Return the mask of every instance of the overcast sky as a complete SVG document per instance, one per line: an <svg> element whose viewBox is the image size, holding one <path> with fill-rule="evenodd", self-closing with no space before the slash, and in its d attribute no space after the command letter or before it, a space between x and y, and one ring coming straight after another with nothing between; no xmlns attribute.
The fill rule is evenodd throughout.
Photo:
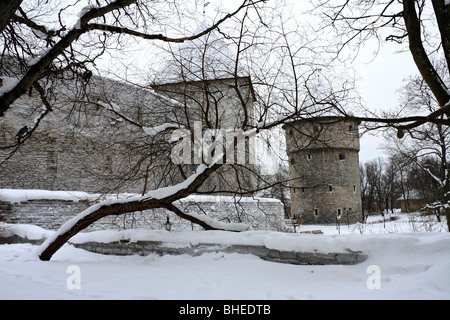
<svg viewBox="0 0 450 320"><path fill-rule="evenodd" d="M405 79L418 73L416 66L409 51L401 53L395 52L402 47L397 44L392 43L384 46L377 55L374 61L370 61L369 55L360 57L355 67L361 79L357 81L357 88L362 98L370 109L377 111L392 109L399 105L398 91L402 86ZM361 140L360 162L365 162L369 160L375 159L380 156L385 156L384 151L379 149L384 141L380 132L374 132L371 134L364 134Z"/></svg>

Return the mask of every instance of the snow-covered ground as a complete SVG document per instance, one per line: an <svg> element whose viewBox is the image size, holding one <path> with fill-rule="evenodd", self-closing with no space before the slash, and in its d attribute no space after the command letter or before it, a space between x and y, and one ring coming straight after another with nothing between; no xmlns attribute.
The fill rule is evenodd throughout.
<svg viewBox="0 0 450 320"><path fill-rule="evenodd" d="M208 253L194 257L188 255L172 256L110 256L93 253L67 245L58 251L49 262L41 262L35 254L39 246L28 244L0 245L0 299L166 299L209 300L248 299L253 300L274 299L450 299L450 233L446 232L445 223L438 224L422 217L396 214L400 218L383 224L381 217L372 217L366 225L341 225L339 230L334 226L301 226L298 231L321 229L325 234L300 234L265 231L252 231L240 233L188 231L177 233L156 230L148 234L164 240L203 241L220 239L223 243L263 243L268 246L280 249L299 249L337 252L347 248L362 251L370 257L362 263L355 265L330 265L322 266L292 265L265 261L255 256L233 253ZM36 227L23 225L14 227L16 234L37 238L49 232ZM114 233L103 233L97 237L111 237ZM144 233L135 232L135 237L145 237ZM133 231L127 231L128 237L133 237ZM93 236L84 234L80 238Z"/></svg>

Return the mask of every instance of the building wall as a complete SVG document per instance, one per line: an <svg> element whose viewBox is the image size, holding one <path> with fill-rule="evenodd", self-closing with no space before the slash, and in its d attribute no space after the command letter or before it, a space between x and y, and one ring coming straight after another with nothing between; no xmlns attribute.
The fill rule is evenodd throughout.
<svg viewBox="0 0 450 320"><path fill-rule="evenodd" d="M92 78L86 89L91 103L85 103L86 97L78 96L75 82L63 81L55 86L53 106L54 110L45 117L29 139L18 148L0 148L0 188L62 190L76 190L95 193L142 192L147 178L147 190L175 184L184 180L177 165L170 163L171 145L167 143L159 143L157 153L152 145L156 140L146 134L142 128L129 123L109 109L114 109L142 126L153 127L168 122L186 126L188 122L199 120L206 126L205 116L202 111L205 107L205 89L209 94L211 106L208 119L219 128L232 129L240 126L246 107L252 122L252 108L253 98L249 78L238 79L243 106L232 85L236 83L232 79L210 81L208 88L194 84L171 84L158 89L158 93L111 80ZM11 146L16 142L15 134L25 125L31 128L43 109L37 93L33 92L31 96L25 95L19 99L0 121L0 147ZM235 191L241 187L250 188L255 184L244 168L237 181L235 168L230 165L225 165L209 178L201 191L222 190ZM196 165L184 167L186 177L195 172ZM98 105L99 101L105 104L112 103L105 108ZM158 138L168 142L170 135Z"/></svg>
<svg viewBox="0 0 450 320"><path fill-rule="evenodd" d="M338 118L328 117L293 122L285 126L287 142L287 151L289 159L291 206L291 216L300 219L302 224L334 224L338 215L342 223L354 223L361 220L361 199L359 161L358 153L359 149L358 123L351 121L337 121Z"/></svg>
<svg viewBox="0 0 450 320"><path fill-rule="evenodd" d="M0 164L0 188L60 190L77 190L91 192L141 192L144 184L144 175L139 167L133 174L126 175L125 169L136 166L147 150L139 149L140 145L145 144L149 139L142 129L125 122L109 109L100 107L97 102L113 102L117 108L122 108L121 112L129 118L151 126L151 114L164 104L150 92L139 90L116 81L92 78L87 90L91 103L86 103L86 97L77 96L77 83L61 81L54 88L52 104L53 110L45 116L31 136L18 147L14 146L17 141L15 136L21 127L27 125L30 130L42 112L42 104L36 92L20 97L0 121ZM115 188L120 184L120 189ZM124 179L127 175L129 180Z"/></svg>
<svg viewBox="0 0 450 320"><path fill-rule="evenodd" d="M426 206L426 205L430 202L425 199L408 199L408 205L407 205L405 200L401 199L403 200L398 201L400 202L401 212L405 212L418 211Z"/></svg>
<svg viewBox="0 0 450 320"><path fill-rule="evenodd" d="M212 129L220 129L224 138L224 148L228 142L226 138L226 130L238 130L243 128L244 121L247 121L247 126L255 125L254 104L255 99L251 81L249 77L230 78L198 81L186 81L161 84L152 86L157 92L176 100L185 106L185 113L188 114L191 130L193 126L193 121L201 121L203 130ZM249 160L249 149L247 143L245 151L246 155L245 164L241 166L234 165L225 164L209 177L199 191L205 192L212 191L226 191L223 193L247 190L255 190L256 182L254 175L255 167Z"/></svg>
<svg viewBox="0 0 450 320"><path fill-rule="evenodd" d="M230 129L241 128L245 118L247 121L247 125L253 125L255 120L253 104L255 100L252 84L249 77L240 77L238 78L231 78L199 81L168 83L152 86L156 91L172 98L187 106L191 120L202 121L205 128L225 128Z"/></svg>

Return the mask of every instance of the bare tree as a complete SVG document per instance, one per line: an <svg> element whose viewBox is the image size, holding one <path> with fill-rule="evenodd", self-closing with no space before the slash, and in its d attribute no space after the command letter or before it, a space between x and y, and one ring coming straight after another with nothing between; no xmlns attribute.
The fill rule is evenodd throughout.
<svg viewBox="0 0 450 320"><path fill-rule="evenodd" d="M3 55L12 55L18 58L22 70L20 78L15 80L4 89L0 98L0 117L8 110L13 102L28 91L30 87L41 79L51 75L55 76L66 70L70 70L81 76L86 76L88 66L94 64L96 59L108 50L112 50L113 46L110 42L114 39L120 43L122 35L141 38L148 40L157 40L169 42L183 42L198 38L217 28L221 24L244 8L256 5L253 1L245 1L233 12L225 14L209 27L191 36L172 37L154 31L167 21L167 16L181 9L179 4L172 3L167 11L163 2L148 3L135 0L123 0L101 3L97 1L94 5L89 5L79 9L78 19L73 26L67 25L68 21L63 19L67 13L77 2L67 5L50 3L38 0L34 2L20 6L17 13L11 16L2 32L3 38ZM48 18L54 27L46 27L45 23Z"/></svg>
<svg viewBox="0 0 450 320"><path fill-rule="evenodd" d="M398 131L398 136L403 137L406 131L429 122L449 125L448 115L450 107L449 103L450 99L448 84L444 79L449 73L450 63L450 30L449 26L450 4L444 0L437 0L431 1L432 5L425 1L405 0L400 2L396 1L346 1L338 2L321 0L314 2L315 6L314 11L325 17L324 21L323 30L327 30L335 36L329 47L334 45L336 57L342 59L347 54L353 57L356 51L370 41L375 40L380 43L384 41L393 41L400 44L407 43L407 48L401 46L399 50L406 49L411 53L421 77L428 86L439 107L436 111L425 114L420 113L409 116L398 114L394 117L390 114L380 116L371 112L366 116L356 117L362 121L373 123L374 127L386 126L394 128ZM441 73L433 62L439 60L437 57L442 57L445 62L445 68ZM437 25L437 29L433 27L433 23Z"/></svg>
<svg viewBox="0 0 450 320"><path fill-rule="evenodd" d="M369 129L382 128L394 128L398 138L403 138L407 132L415 128L427 127L430 123L440 127L442 131L449 125L450 101L448 78L450 71L450 2L443 0L434 0L430 2L419 0L387 1L345 1L339 2L319 0L315 2L315 11L325 16L323 29L334 33L336 41L332 42L335 46L336 58L344 59L346 54L354 57L353 53L370 41L376 40L380 44L384 41L392 41L398 43L400 50L408 50L411 54L420 76L417 80L428 88L428 97L435 101L435 106L431 111L425 102L411 114L405 115L403 109L378 115L369 110L365 116L350 117L365 122ZM447 204L448 199L443 200ZM450 217L447 213L447 221ZM418 129L424 131L428 129Z"/></svg>
<svg viewBox="0 0 450 320"><path fill-rule="evenodd" d="M229 73L234 79L230 86L238 98L237 105L243 117L233 126L250 133L272 129L291 120L332 113L349 118L397 128L400 137L404 131L430 122L448 125L449 94L446 86L432 64L423 46L428 43L421 40L424 2L404 1L399 9L396 2L359 4L349 1L337 6L327 1L319 3L318 10L324 9L338 35L334 40L347 36L342 42L345 46L355 39L363 41L379 29L391 25L402 33L391 34L389 40L409 39L411 52L421 73L439 104L439 109L424 116L398 117L354 116L349 111L353 82L339 74L334 77L328 48L318 46L311 26L300 26L290 15L291 21L284 18L287 12L261 1L244 1L235 9L219 15L211 24L187 36L182 31L186 13L179 3L163 2L150 3L133 0L119 0L83 7L73 28L67 25L64 17L72 6L52 8L37 1L32 8L20 8L3 31L4 53L16 53L20 77L9 74L0 98L0 117L14 107L13 103L34 85L43 88L42 81L69 72L83 84L89 79L98 59L115 46L124 49L128 39L158 40L164 43L175 44L199 39L216 29L236 50L234 69ZM215 161L197 166L194 171L191 167L178 168L183 181L175 183L149 191L145 182L143 197L109 203L101 203L90 208L65 225L42 246L41 259L48 260L57 249L72 236L101 217L161 207L192 220L210 229L222 229L241 230L243 226L223 225L181 212L173 202L201 189L204 183L224 166L218 156ZM220 130L220 92L215 89L205 71L216 66L209 63L206 54L193 63L200 67L201 77L185 86L181 93L166 91L165 95L178 101L172 105L174 112L162 114L155 125L162 126L170 132L176 128L182 128L192 133L195 129L194 121L200 118L210 130ZM161 152L154 152L157 141L168 142L162 139L148 144L148 150L137 143L135 150L141 150L143 155L136 164L136 168L145 168L148 174L154 164L172 173L175 166L161 160L170 148L162 142ZM239 65L243 61L251 77L256 99L256 109L253 120L245 107ZM434 12L440 28L440 42L448 56L447 12L442 16L436 8ZM114 109L112 100L106 99L99 107L105 107L130 124L145 131L147 125ZM45 22L32 13L40 6L42 15L48 17L53 12L58 12L54 28L47 28ZM450 7L442 0L435 0L435 6ZM191 93L193 83L199 88L200 96ZM169 25L175 15L182 24ZM189 107L201 100L194 114ZM184 67L183 57L172 54ZM35 41L25 41L25 35L31 35ZM137 170L127 172L125 176L132 177ZM153 83L155 91L160 92L162 88ZM145 174L144 181L154 180ZM166 52L177 52L166 47ZM99 104L98 100L87 103ZM224 22L233 22L228 27ZM152 127L154 132L162 132ZM239 183L240 190L245 185Z"/></svg>
<svg viewBox="0 0 450 320"><path fill-rule="evenodd" d="M222 24L217 28L217 32L233 51L233 55L226 54L223 58L231 63L231 69L223 69L219 54L223 54L226 48L217 50L215 55L207 52L211 47L203 42L204 38L216 41L212 33L203 33L204 37L190 37L191 42L181 45L185 52L179 55L177 45L164 46L162 50L169 54L171 66L178 66L176 72L169 72L179 76L178 80L159 83L157 77L152 79L150 87L159 95L164 96L171 101L161 111L151 110L150 114L156 117L150 126L123 112L114 109L114 101L105 99L100 105L113 112L134 128L140 128L148 135L153 132L151 142L141 143L146 140L127 141L137 153L129 153L135 166L128 167L144 168L146 172L170 172L171 178L158 185L155 177L144 174L145 186L142 197L109 203L101 203L92 207L65 224L55 235L44 243L40 255L41 259L48 260L57 249L74 234L102 217L157 208L165 208L208 229L245 230L248 226L240 224L225 224L212 221L204 216L193 215L182 212L173 202L195 192L227 192L237 195L249 195L273 187L276 182L262 178L263 184L253 184L251 176L257 179L264 176L254 167L245 165L228 165L220 156L235 147L234 143L226 144L223 152L214 148L215 154L210 154L215 160L199 166L179 165L170 162L168 151L173 150L165 133L169 135L178 128L192 138L190 146L203 142L195 139L196 120L203 123L200 129L213 130L209 142L215 144L222 128L231 128L248 137L270 130L294 119L316 116L331 112L343 113L342 102L348 99L348 93L353 85L342 78L331 79L325 75L332 69L325 56L311 49L304 29L283 20L285 12L278 10L277 5L262 8L263 3L252 2L251 5L241 6L241 11L229 17L230 26ZM141 170L124 173L125 180L142 178ZM234 93L234 100L228 105L222 105L227 92ZM186 53L190 48L201 51L193 57ZM278 149L279 141L275 140L269 145L269 149ZM226 184L207 182L216 178ZM100 104L94 101L86 101L91 104ZM147 182L152 182L151 188L147 187Z"/></svg>
<svg viewBox="0 0 450 320"><path fill-rule="evenodd" d="M382 160L380 159L370 161L365 163L360 166L361 178L361 192L363 208L364 213L363 214L366 219L368 215L374 212L378 212L383 214L384 205L383 188L382 182L383 172Z"/></svg>
<svg viewBox="0 0 450 320"><path fill-rule="evenodd" d="M0 32L4 29L6 25L10 20L14 13L18 8L23 0L14 0L12 1L5 1L0 4L0 13L1 11L0 18Z"/></svg>
<svg viewBox="0 0 450 320"><path fill-rule="evenodd" d="M151 143L131 139L122 139L128 143L128 150L135 150L144 155L134 162L134 166L119 175L132 180L142 166L146 167L146 182L142 192L145 198L131 200L126 202L104 203L81 214L72 226L67 225L41 254L42 260L48 260L56 249L74 234L104 216L160 207L168 209L201 225L207 229L231 229L239 230L239 226L225 225L212 221L202 220L182 212L171 203L198 190L201 186L221 165L218 161L199 166L192 172L181 171L177 177L158 182L156 177L148 177L148 173L159 166L161 172L174 172L172 164L168 163L167 153L170 149L169 141L156 138L162 130L155 129L158 124L166 125L168 120L172 121L167 129L183 128L194 131L193 118L187 112L187 105L170 101L164 114L152 109L153 123L156 127L146 127L147 123L139 121L116 109L110 96L89 100L88 83L94 81L93 73L96 61L106 52L112 52L117 47L124 48L130 38L176 43L180 43L197 39L216 29L223 23L249 7L259 11L258 5L261 1L244 1L229 12L223 12L209 25L188 36L179 31L190 17L182 4L162 2L149 3L133 0L121 0L112 2L98 2L79 9L77 21L72 21L73 27L68 25L70 12L79 3L65 4L38 1L23 3L15 14L10 14L6 26L2 31L2 46L3 52L1 64L2 84L0 99L0 116L4 116L11 108L16 108L15 102L33 87L40 93L43 104L47 107L47 113L41 113L42 117L53 110L49 94L55 95L56 88L52 88L52 84L61 86L61 81L68 77L78 85L69 110L64 110L65 114L75 115L76 121L80 119L79 115L91 116L88 106L95 106L96 110L103 109L144 132L151 137ZM41 122L37 120L25 138L10 146L16 150L30 138ZM218 116L217 112L205 112L200 119L206 120L210 128L213 118ZM149 178L158 191L146 192ZM169 21L174 22L174 13L180 18L178 25L171 25ZM239 82L234 82L234 88L238 91ZM210 95L205 98L209 105L210 98L216 96ZM210 88L202 87L207 96ZM180 182L175 180L180 176L185 178ZM160 30L164 29L168 30L165 36ZM248 119L243 126L248 126ZM160 161L165 156L165 162Z"/></svg>
<svg viewBox="0 0 450 320"><path fill-rule="evenodd" d="M410 129L404 139L399 140L391 135L387 136L386 148L390 154L397 154L401 156L409 162L410 174L415 174L411 184L422 198L426 199L436 207L439 202L439 207L444 208L448 200L446 195L449 190L448 162L447 155L449 142L449 127L440 123L428 123L418 127ZM439 109L439 105L427 84L421 77L416 76L408 80L402 92L402 104L401 109L403 114L408 114L422 112L434 112ZM437 70L441 70L446 67L442 60L438 65ZM448 75L443 78L448 80Z"/></svg>

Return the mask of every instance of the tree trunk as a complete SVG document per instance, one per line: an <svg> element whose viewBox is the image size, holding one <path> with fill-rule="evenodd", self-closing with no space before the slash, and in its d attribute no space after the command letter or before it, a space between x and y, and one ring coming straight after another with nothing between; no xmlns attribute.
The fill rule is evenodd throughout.
<svg viewBox="0 0 450 320"><path fill-rule="evenodd" d="M449 205L450 197L450 195L448 191L447 190L444 194L443 201L445 215L447 220L447 224L448 232L450 232L450 208L446 207Z"/></svg>
<svg viewBox="0 0 450 320"><path fill-rule="evenodd" d="M433 93L441 108L442 107L446 106L450 99L450 95L447 90L447 87L433 66L425 50L421 37L421 28L419 19L416 10L414 0L403 0L403 16L408 34L410 52L411 52L416 65L423 78ZM447 39L441 39L444 41Z"/></svg>
<svg viewBox="0 0 450 320"><path fill-rule="evenodd" d="M103 217L158 208L165 208L173 212L183 218L200 225L208 230L242 231L245 225L235 226L234 225L229 228L222 228L220 224L213 225L194 216L184 213L171 203L175 201L183 198L195 192L211 174L221 166L220 164L214 164L203 171L190 177L182 183L176 186L161 189L149 192L146 196L140 197L125 201L107 202L97 204L87 209L67 222L52 236L45 241L41 246L39 258L44 261L50 260L54 253L60 248L72 237L79 232ZM165 197L157 196L163 193L166 193Z"/></svg>
<svg viewBox="0 0 450 320"><path fill-rule="evenodd" d="M445 210L447 222L448 232L450 232L450 209L446 208Z"/></svg>
<svg viewBox="0 0 450 320"><path fill-rule="evenodd" d="M433 5L437 23L440 31L442 42L442 46L447 64L448 70L450 74L450 3L443 0L432 0Z"/></svg>
<svg viewBox="0 0 450 320"><path fill-rule="evenodd" d="M0 32L2 32L11 18L19 7L22 1L23 0L2 0L4 1L0 1Z"/></svg>

